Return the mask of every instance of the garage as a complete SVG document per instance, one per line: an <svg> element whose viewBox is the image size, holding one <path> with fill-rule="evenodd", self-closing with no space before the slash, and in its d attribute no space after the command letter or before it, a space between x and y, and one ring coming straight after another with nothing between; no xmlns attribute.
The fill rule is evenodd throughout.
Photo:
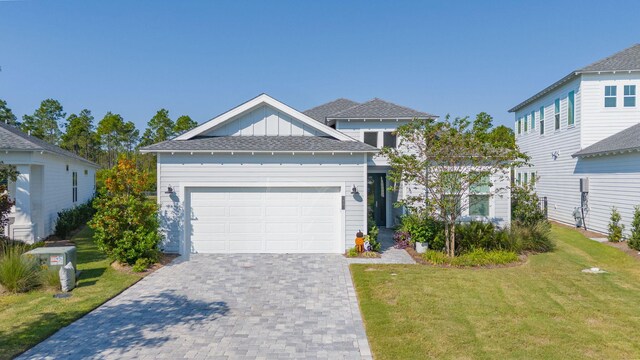
<svg viewBox="0 0 640 360"><path fill-rule="evenodd" d="M189 189L187 197L188 230L186 236L187 243L192 253L337 253L343 251L341 197L341 189L337 187L207 187Z"/></svg>

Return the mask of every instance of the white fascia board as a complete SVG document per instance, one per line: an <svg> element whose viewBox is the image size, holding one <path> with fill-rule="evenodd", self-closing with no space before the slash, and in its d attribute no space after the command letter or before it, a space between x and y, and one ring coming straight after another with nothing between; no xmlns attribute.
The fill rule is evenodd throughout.
<svg viewBox="0 0 640 360"><path fill-rule="evenodd" d="M210 130L262 104L267 104L317 130L342 141L355 141L352 138L313 119L308 116L265 94L262 94L232 109L185 133L172 140L188 140L194 137Z"/></svg>
<svg viewBox="0 0 640 360"><path fill-rule="evenodd" d="M182 154L186 153L197 154L259 154L358 154L377 153L381 151L379 150L370 150L364 151L360 150L356 151L339 150L333 151L328 150L318 151L310 151L306 150L304 151L280 150L276 151L262 150L139 150L141 154L154 153L162 153L169 154L178 153Z"/></svg>

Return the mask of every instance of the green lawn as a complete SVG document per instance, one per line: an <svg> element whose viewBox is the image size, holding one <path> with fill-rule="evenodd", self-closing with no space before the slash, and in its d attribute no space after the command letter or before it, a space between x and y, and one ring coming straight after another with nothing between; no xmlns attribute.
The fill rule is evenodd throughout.
<svg viewBox="0 0 640 360"><path fill-rule="evenodd" d="M121 272L115 270L110 266L110 262L98 249L92 241L92 233L89 228L85 228L73 237L78 249L78 268L82 271L78 283L78 287L72 291L72 297L67 299L54 299L52 291L35 290L28 293L15 295L0 295L0 359L8 359L40 342L58 330L82 316L116 295L140 279L140 275Z"/></svg>
<svg viewBox="0 0 640 360"><path fill-rule="evenodd" d="M552 235L558 246L553 253L531 256L524 265L510 268L492 269L452 269L415 265L377 265L355 264L351 267L369 340L375 359L421 359L425 358L486 359L586 359L640 359L640 262L617 249L589 240L572 229L553 226ZM595 265L610 272L606 274L583 274L580 270Z"/></svg>

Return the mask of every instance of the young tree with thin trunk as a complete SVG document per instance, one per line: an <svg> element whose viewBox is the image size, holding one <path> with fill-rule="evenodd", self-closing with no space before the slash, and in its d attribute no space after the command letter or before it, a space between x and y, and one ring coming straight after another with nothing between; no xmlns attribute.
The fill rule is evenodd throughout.
<svg viewBox="0 0 640 360"><path fill-rule="evenodd" d="M467 118L457 118L452 120L447 116L443 122L430 119L416 119L409 123L398 128L396 134L400 144L397 148L384 148L381 153L388 158L391 169L389 174L391 181L397 184L404 184L407 191L403 200L398 203L412 211L428 215L441 220L445 226L445 245L448 256L455 256L455 227L463 211L469 207L469 197L482 187L482 194L496 195L507 189L497 186L498 182L508 184L509 172L510 167L524 165L527 157L501 136L493 136L491 129L491 117L481 112L473 123Z"/></svg>

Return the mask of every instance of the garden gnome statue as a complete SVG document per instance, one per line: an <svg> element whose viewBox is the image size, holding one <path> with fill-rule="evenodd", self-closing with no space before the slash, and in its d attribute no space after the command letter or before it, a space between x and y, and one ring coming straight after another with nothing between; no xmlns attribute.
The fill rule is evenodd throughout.
<svg viewBox="0 0 640 360"><path fill-rule="evenodd" d="M360 229L356 234L355 245L356 243L356 250L359 252L363 252L364 250L364 235Z"/></svg>

